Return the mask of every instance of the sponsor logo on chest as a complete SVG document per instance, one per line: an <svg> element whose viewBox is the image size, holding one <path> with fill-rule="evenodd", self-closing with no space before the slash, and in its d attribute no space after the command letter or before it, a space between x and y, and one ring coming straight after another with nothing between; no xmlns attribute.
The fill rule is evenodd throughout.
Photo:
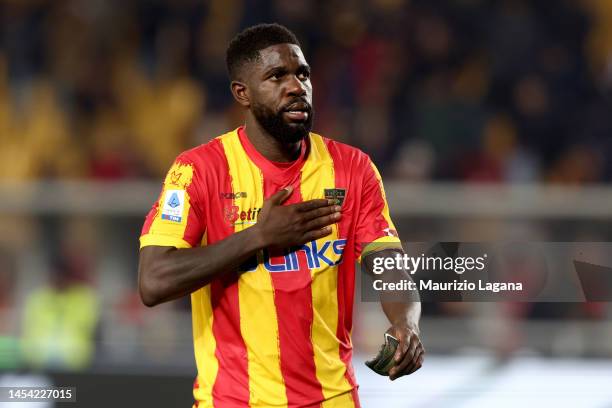
<svg viewBox="0 0 612 408"><path fill-rule="evenodd" d="M262 208L260 207L253 207L246 210L242 210L239 206L235 205L227 206L227 204L224 208L224 220L231 225L250 224L254 224L257 222L257 218Z"/></svg>

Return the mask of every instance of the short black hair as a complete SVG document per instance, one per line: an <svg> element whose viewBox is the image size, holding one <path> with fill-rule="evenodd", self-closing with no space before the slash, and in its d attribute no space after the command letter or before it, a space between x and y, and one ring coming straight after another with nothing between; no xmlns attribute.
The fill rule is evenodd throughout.
<svg viewBox="0 0 612 408"><path fill-rule="evenodd" d="M259 51L273 45L287 43L301 46L296 36L286 27L276 23L271 24L260 24L247 28L235 36L230 43L226 52L226 61L228 73L231 80L236 79L240 69L244 63L258 60L260 55Z"/></svg>

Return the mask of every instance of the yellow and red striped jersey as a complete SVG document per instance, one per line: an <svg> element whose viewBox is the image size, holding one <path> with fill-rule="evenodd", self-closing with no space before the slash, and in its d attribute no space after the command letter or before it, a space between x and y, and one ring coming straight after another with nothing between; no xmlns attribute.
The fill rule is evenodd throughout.
<svg viewBox="0 0 612 408"><path fill-rule="evenodd" d="M351 331L355 281L355 262L365 250L361 243L375 242L399 247L400 242L390 217L379 173L367 155L357 149L312 133L303 141L300 158L291 163L277 163L267 160L252 145L242 127L179 155L167 174L161 195L146 218L141 237L141 247L155 245L185 248L212 244L255 224L264 200L282 188L291 185L294 189L286 204L335 196L342 201L342 219L332 227L332 235L280 253L262 252L239 273L227 274L191 294L194 346L198 374L193 388L197 407L358 407L357 386L351 361L352 355Z"/></svg>

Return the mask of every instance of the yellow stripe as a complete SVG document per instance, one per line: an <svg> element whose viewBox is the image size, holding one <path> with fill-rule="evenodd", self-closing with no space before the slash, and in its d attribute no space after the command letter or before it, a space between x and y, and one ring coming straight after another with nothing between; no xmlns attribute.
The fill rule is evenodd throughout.
<svg viewBox="0 0 612 408"><path fill-rule="evenodd" d="M213 314L211 298L211 287L210 283L191 294L194 343L194 350L197 368L199 389L194 389L194 397L199 403L198 408L212 408L213 404L212 391L218 371L218 361L215 355L216 345L216 340L213 333ZM207 233L202 238L201 246L207 246Z"/></svg>
<svg viewBox="0 0 612 408"><path fill-rule="evenodd" d="M193 166L190 164L186 164L175 162L170 169L165 179L161 196L158 205L158 210L147 234L141 238L141 247L149 245L174 246L178 248L192 247L191 245L185 246L183 239L187 224L190 207L190 200L188 192L186 191L191 184L193 176ZM185 190L184 197L184 203L180 222L161 219L163 207L169 197L168 192L175 190Z"/></svg>
<svg viewBox="0 0 612 408"><path fill-rule="evenodd" d="M325 401L321 404L321 408L355 408L355 403L351 392L350 391L343 394L337 396L331 399Z"/></svg>
<svg viewBox="0 0 612 408"><path fill-rule="evenodd" d="M172 246L176 248L190 248L191 246L189 243L181 238L179 238L172 236L157 234L158 235L146 234L140 237L140 248L147 246Z"/></svg>
<svg viewBox="0 0 612 408"><path fill-rule="evenodd" d="M211 302L211 295L210 284L191 294L195 356L198 374L198 380L199 388L194 389L194 396L196 400L200 402L199 407L213 407L212 391L218 371L218 362L215 355L216 343L212 330L213 322L213 314Z"/></svg>
<svg viewBox="0 0 612 408"><path fill-rule="evenodd" d="M362 258L373 253L387 249L398 249L402 250L403 248L400 241L397 237L384 236L384 237L379 238L372 242L367 244L362 250L362 252L358 260L361 263Z"/></svg>
<svg viewBox="0 0 612 408"><path fill-rule="evenodd" d="M338 266L331 267L325 266L320 268L311 270L312 281L313 324L311 334L317 378L322 386L324 398L328 399L352 389L345 375L346 367L340 358L339 351L339 341L336 336L338 323L337 278ZM320 135L311 134L311 149L310 154L302 170L301 189L302 199L305 200L324 198L324 189L336 188L333 161ZM337 240L339 236L337 225L333 225L331 235L318 240L318 247L321 248L325 241Z"/></svg>
<svg viewBox="0 0 612 408"><path fill-rule="evenodd" d="M256 271L243 273L238 281L239 293L240 317L241 333L247 349L250 398L250 406L283 406L287 404L285 386L281 371L279 337L273 286L270 274L260 264ZM246 197L235 198L234 203L242 211L261 208L263 204L263 176L260 170L249 158L241 145L238 135L235 131L221 138L229 166L233 192L246 192ZM237 223L234 228L238 232L253 225L248 223Z"/></svg>

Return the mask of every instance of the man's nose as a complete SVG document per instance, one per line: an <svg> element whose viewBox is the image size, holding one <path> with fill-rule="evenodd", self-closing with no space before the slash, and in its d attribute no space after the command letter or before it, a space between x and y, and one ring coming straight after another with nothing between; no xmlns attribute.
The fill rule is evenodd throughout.
<svg viewBox="0 0 612 408"><path fill-rule="evenodd" d="M296 76L291 74L288 85L287 92L290 96L304 96L306 93L306 87L304 83Z"/></svg>

